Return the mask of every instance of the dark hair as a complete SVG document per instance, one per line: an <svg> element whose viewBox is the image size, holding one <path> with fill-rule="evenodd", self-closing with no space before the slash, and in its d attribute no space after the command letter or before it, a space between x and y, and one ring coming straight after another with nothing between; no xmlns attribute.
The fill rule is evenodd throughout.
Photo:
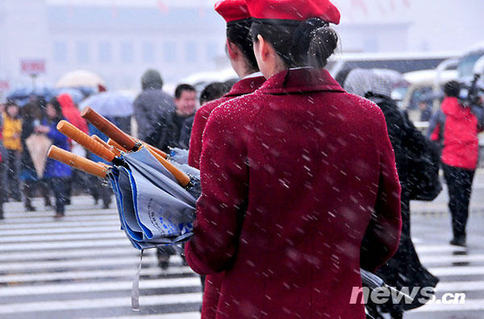
<svg viewBox="0 0 484 319"><path fill-rule="evenodd" d="M15 107L19 108L19 107L14 101L10 100L8 100L5 104L5 111L10 107Z"/></svg>
<svg viewBox="0 0 484 319"><path fill-rule="evenodd" d="M254 42L258 41L257 36L260 35L273 46L276 52L281 58L288 68L297 67L310 66L316 68L323 68L327 63L328 58L334 53L338 43L338 37L336 32L330 27L328 23L318 18L311 18L304 21L282 20L264 20L258 19L254 20L251 29L251 35Z"/></svg>
<svg viewBox="0 0 484 319"><path fill-rule="evenodd" d="M219 98L223 96L226 92L226 87L225 83L219 82L213 82L205 87L202 91L199 99L200 105L204 105L203 104Z"/></svg>
<svg viewBox="0 0 484 319"><path fill-rule="evenodd" d="M49 104L51 104L54 108L56 112L56 117L53 119L52 120L57 122L63 119L62 107L57 98L53 97L48 103Z"/></svg>
<svg viewBox="0 0 484 319"><path fill-rule="evenodd" d="M444 92L447 96L452 97L459 97L460 90L460 86L459 82L458 82L454 80L447 82L444 87Z"/></svg>
<svg viewBox="0 0 484 319"><path fill-rule="evenodd" d="M187 84L181 84L177 86L175 90L175 98L178 99L180 98L184 90L185 91L192 91L196 92L196 88L191 85Z"/></svg>
<svg viewBox="0 0 484 319"><path fill-rule="evenodd" d="M254 71L258 71L259 69L255 55L253 49L253 44L252 39L250 35L250 31L252 22L250 19L246 19L233 22L229 22L227 25L226 33L228 41L233 43L240 49L247 60L248 64L250 70Z"/></svg>

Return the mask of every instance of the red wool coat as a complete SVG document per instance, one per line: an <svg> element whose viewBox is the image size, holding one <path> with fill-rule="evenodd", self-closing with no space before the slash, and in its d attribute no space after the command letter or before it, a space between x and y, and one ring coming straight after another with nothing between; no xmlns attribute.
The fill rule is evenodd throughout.
<svg viewBox="0 0 484 319"><path fill-rule="evenodd" d="M197 111L195 116L191 134L189 151L188 162L189 165L198 169L200 168L200 159L202 148L202 137L207 122L210 115L215 108L228 101L236 97L252 93L257 89L265 82L265 78L261 76L257 76L255 77L249 77L241 80L234 84L231 90L221 98L210 102L204 105Z"/></svg>
<svg viewBox="0 0 484 319"><path fill-rule="evenodd" d="M208 103L201 107L196 113L191 134L188 160L188 164L193 167L199 169L200 158L202 149L202 137L207 122L210 115L215 108L228 101L236 97L252 93L257 89L265 82L265 78L261 76L244 78L237 82L228 93L221 98ZM215 318L220 288L224 273L218 274L207 275L205 282L205 287L203 296L202 317L205 319L210 319Z"/></svg>
<svg viewBox="0 0 484 319"><path fill-rule="evenodd" d="M365 319L363 304L350 304L352 290L361 286L360 265L371 270L385 262L397 250L401 226L400 211L400 190L393 152L388 136L384 116L378 107L367 100L345 93L325 70L297 69L275 75L253 94L227 102L212 112L205 130L201 162L202 197L198 200L194 235L185 248L187 262L197 273L208 274L224 272L216 318L302 318ZM365 237L365 250L360 249Z"/></svg>

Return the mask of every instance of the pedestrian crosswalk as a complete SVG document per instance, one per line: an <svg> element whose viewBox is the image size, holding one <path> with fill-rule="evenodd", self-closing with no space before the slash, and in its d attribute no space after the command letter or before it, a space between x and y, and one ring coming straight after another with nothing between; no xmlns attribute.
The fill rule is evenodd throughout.
<svg viewBox="0 0 484 319"><path fill-rule="evenodd" d="M424 318L484 318L484 234L482 230L483 217L474 217L474 223L469 225L468 248L452 246L447 244L451 236L449 219L445 215L445 218L429 221L423 217L412 220L413 233L415 238L415 245L421 261L431 273L439 277L440 281L436 288L436 297L435 301L414 310L409 313L407 318L411 319ZM463 298L462 302L457 298Z"/></svg>
<svg viewBox="0 0 484 319"><path fill-rule="evenodd" d="M57 220L53 218L53 213L42 210L32 213L25 213L19 204L7 203L5 220L0 222L0 319L100 318L191 319L200 318L199 309L202 297L199 277L188 267L184 265L180 257L172 257L169 269L163 270L158 267L155 253L151 250L143 257L140 286L140 312L133 312L130 307L132 282L139 262L139 253L130 245L120 228L116 210L96 210L87 197L74 198L74 205L68 210L65 218ZM484 318L484 243L484 235L476 233L468 248L455 247L447 244L449 234L425 218L425 222L413 221L413 230L417 250L423 264L442 280L437 287L437 299L448 293L466 293L465 304L452 304L432 303L410 312L407 318L443 318L442 314L470 314L470 318ZM447 226L448 221L441 222Z"/></svg>
<svg viewBox="0 0 484 319"><path fill-rule="evenodd" d="M170 260L170 267L164 271L158 266L155 251L145 252L142 264L140 287L140 312L132 312L131 307L131 295L132 281L135 275L139 261L139 252L133 248L120 229L117 213L114 209L106 210L94 209L88 197L74 198L74 204L63 219L55 220L52 213L40 208L38 212L25 213L19 203L7 203L6 208L6 219L0 223L0 318L4 319L40 318L132 318L191 319L200 317L199 309L201 302L201 286L199 277L188 267L184 265L180 257L174 255Z"/></svg>

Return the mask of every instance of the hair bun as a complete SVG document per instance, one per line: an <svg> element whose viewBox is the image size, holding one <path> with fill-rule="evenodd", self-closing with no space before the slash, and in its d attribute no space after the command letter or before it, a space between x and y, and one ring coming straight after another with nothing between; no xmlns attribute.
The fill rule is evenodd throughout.
<svg viewBox="0 0 484 319"><path fill-rule="evenodd" d="M307 56L309 64L314 67L320 68L324 67L327 63L328 58L333 54L337 47L338 43L338 37L336 31L327 24L313 30L310 35L311 40L308 47Z"/></svg>
<svg viewBox="0 0 484 319"><path fill-rule="evenodd" d="M311 18L301 22L295 30L293 36L292 47L290 51L290 56L296 64L308 64L314 67L320 68L325 66L328 58L332 55L337 46L338 37L333 29L329 27L329 23L319 18Z"/></svg>

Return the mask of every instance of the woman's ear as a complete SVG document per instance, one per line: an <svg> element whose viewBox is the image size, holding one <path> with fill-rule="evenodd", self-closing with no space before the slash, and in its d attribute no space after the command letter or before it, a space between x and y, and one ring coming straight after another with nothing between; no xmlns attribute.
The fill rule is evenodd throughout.
<svg viewBox="0 0 484 319"><path fill-rule="evenodd" d="M257 41L258 45L259 55L261 57L262 61L266 62L270 54L269 46L268 44L260 34L257 36L258 42Z"/></svg>
<svg viewBox="0 0 484 319"><path fill-rule="evenodd" d="M239 50L237 46L233 43L228 40L227 41L226 45L227 47L227 52L229 56L230 59L235 60L237 57L239 53Z"/></svg>

